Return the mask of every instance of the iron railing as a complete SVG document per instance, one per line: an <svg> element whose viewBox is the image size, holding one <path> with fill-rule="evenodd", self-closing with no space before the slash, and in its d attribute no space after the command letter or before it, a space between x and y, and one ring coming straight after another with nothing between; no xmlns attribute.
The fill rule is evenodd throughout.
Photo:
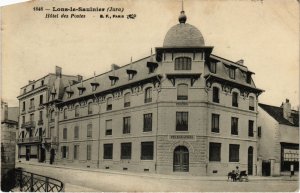
<svg viewBox="0 0 300 193"><path fill-rule="evenodd" d="M64 186L63 182L53 178L29 172L24 171L21 169L16 169L16 187L18 187L21 193L22 192L63 192L64 190Z"/></svg>
<svg viewBox="0 0 300 193"><path fill-rule="evenodd" d="M33 137L25 138L21 138L17 139L17 143L26 143L37 142L41 142L42 138L39 136L37 137Z"/></svg>

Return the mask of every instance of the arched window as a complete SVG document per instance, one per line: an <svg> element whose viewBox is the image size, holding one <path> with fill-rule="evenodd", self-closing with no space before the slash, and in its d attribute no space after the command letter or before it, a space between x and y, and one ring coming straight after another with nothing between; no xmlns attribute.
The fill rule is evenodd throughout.
<svg viewBox="0 0 300 193"><path fill-rule="evenodd" d="M91 101L89 104L88 102L88 114L93 114L93 105Z"/></svg>
<svg viewBox="0 0 300 193"><path fill-rule="evenodd" d="M112 110L112 98L110 97L108 98L107 99L107 111Z"/></svg>
<svg viewBox="0 0 300 193"><path fill-rule="evenodd" d="M179 84L177 88L177 100L188 100L188 85L186 84Z"/></svg>
<svg viewBox="0 0 300 193"><path fill-rule="evenodd" d="M124 96L124 107L129 107L130 105L130 93L126 93Z"/></svg>
<svg viewBox="0 0 300 193"><path fill-rule="evenodd" d="M53 122L54 120L54 111L53 109L50 113L50 122Z"/></svg>
<svg viewBox="0 0 300 193"><path fill-rule="evenodd" d="M254 110L254 105L255 107L254 102L254 97L253 96L249 96L249 110Z"/></svg>
<svg viewBox="0 0 300 193"><path fill-rule="evenodd" d="M79 106L77 106L79 105L75 106L75 117L79 117Z"/></svg>
<svg viewBox="0 0 300 193"><path fill-rule="evenodd" d="M67 111L66 107L63 111L63 115L64 119L67 119Z"/></svg>
<svg viewBox="0 0 300 193"><path fill-rule="evenodd" d="M187 57L178 57L180 58L176 58L175 61L175 70L191 70L191 58Z"/></svg>
<svg viewBox="0 0 300 193"><path fill-rule="evenodd" d="M213 87L213 102L218 103L219 103L219 88L217 87Z"/></svg>
<svg viewBox="0 0 300 193"><path fill-rule="evenodd" d="M145 97L144 102L147 103L152 102L152 88L150 87L146 89L145 92Z"/></svg>

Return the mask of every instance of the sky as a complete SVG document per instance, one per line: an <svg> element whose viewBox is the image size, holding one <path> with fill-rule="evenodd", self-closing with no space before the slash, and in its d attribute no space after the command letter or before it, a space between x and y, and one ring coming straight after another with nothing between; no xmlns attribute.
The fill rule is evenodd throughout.
<svg viewBox="0 0 300 193"><path fill-rule="evenodd" d="M47 1L34 1L2 7L1 64L1 98L11 106L18 106L18 101L16 97L20 94L20 87L27 85L29 80L36 80L50 73L54 73L56 65L62 67L63 74L75 75L79 74L86 78L92 77L94 73L99 74L110 70L111 64L122 66L129 63L132 56L133 61L150 55L150 50L162 46L165 35L170 28L178 23L178 17L181 10L181 0L125 0ZM253 79L258 88L265 90L259 97L259 102L272 105L278 106L288 98L294 108L299 105L299 5L296 0L188 0L184 0L184 7L187 17L187 23L194 25L200 30L204 37L206 46L214 46L212 54L234 61L244 59L244 65L254 72ZM124 8L124 12L64 12L67 14L85 14L85 18L45 18L46 13L62 14L63 12L52 12L53 8L65 8L72 6L113 8ZM135 19L101 19L99 14L122 14L126 16L130 14L136 14ZM33 7L43 7L44 11L33 11Z"/></svg>

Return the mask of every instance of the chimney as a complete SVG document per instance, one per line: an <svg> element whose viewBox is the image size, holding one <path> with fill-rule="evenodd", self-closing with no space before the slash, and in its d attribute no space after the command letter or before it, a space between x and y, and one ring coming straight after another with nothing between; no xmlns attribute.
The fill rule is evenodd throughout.
<svg viewBox="0 0 300 193"><path fill-rule="evenodd" d="M83 80L83 76L79 75L77 75L77 79L79 83L80 82Z"/></svg>
<svg viewBox="0 0 300 193"><path fill-rule="evenodd" d="M35 81L33 80L29 80L29 84L33 83Z"/></svg>
<svg viewBox="0 0 300 193"><path fill-rule="evenodd" d="M245 64L244 63L244 61L245 60L241 59L240 60L235 63L237 63L241 65Z"/></svg>
<svg viewBox="0 0 300 193"><path fill-rule="evenodd" d="M55 70L56 77L60 77L61 79L62 72L62 68L58 66L57 67L56 65Z"/></svg>
<svg viewBox="0 0 300 193"><path fill-rule="evenodd" d="M283 105L281 106L283 109L283 117L291 122L291 104L289 103L289 99L286 99L286 102L281 104Z"/></svg>
<svg viewBox="0 0 300 193"><path fill-rule="evenodd" d="M116 70L120 68L118 65L114 64L111 65L111 70Z"/></svg>
<svg viewBox="0 0 300 193"><path fill-rule="evenodd" d="M1 102L1 122L4 121L6 121L8 118L8 106L6 102Z"/></svg>

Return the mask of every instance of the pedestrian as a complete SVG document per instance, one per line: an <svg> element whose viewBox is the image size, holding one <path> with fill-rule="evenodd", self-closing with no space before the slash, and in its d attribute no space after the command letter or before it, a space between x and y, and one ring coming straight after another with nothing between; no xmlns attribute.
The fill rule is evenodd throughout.
<svg viewBox="0 0 300 193"><path fill-rule="evenodd" d="M290 167L290 173L291 171L290 176L291 178L294 174L294 164L291 164Z"/></svg>
<svg viewBox="0 0 300 193"><path fill-rule="evenodd" d="M240 176L238 175L240 175L239 166L236 166L235 175L236 173L236 179L239 179Z"/></svg>

